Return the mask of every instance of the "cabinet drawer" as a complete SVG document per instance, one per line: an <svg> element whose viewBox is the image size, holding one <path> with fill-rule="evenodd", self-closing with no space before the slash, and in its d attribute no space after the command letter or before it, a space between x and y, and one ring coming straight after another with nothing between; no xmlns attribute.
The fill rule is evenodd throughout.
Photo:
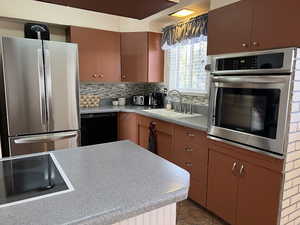
<svg viewBox="0 0 300 225"><path fill-rule="evenodd" d="M174 151L174 159L179 159L192 162L193 160L193 156L196 154L195 151L199 151L194 147L193 147L187 143L176 143L176 141L175 140Z"/></svg>
<svg viewBox="0 0 300 225"><path fill-rule="evenodd" d="M175 145L181 145L181 147L197 147L202 144L201 143L204 137L205 138L206 138L206 134L205 133L194 129L178 126L176 126L175 129L174 133L175 141Z"/></svg>
<svg viewBox="0 0 300 225"><path fill-rule="evenodd" d="M149 126L151 122L155 123L157 131L171 135L173 135L173 125L169 123L165 122L159 120L146 117L140 116L139 120L139 124L142 126L146 127L150 127Z"/></svg>
<svg viewBox="0 0 300 225"><path fill-rule="evenodd" d="M191 178L195 180L201 181L202 180L206 180L207 168L207 161L205 160L193 160L181 158L176 157L178 158L173 157L173 160L175 164L176 164L180 167L186 170L191 174Z"/></svg>
<svg viewBox="0 0 300 225"><path fill-rule="evenodd" d="M202 205L202 206L206 206L206 183L200 182L193 179L191 179L190 182L189 198L198 203Z"/></svg>

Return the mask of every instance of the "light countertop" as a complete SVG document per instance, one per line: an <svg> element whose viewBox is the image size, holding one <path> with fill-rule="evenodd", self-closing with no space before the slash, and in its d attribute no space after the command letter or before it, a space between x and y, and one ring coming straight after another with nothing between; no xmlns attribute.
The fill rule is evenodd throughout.
<svg viewBox="0 0 300 225"><path fill-rule="evenodd" d="M97 113L118 112L131 112L157 119L168 122L187 127L200 130L203 131L207 131L207 115L204 114L201 116L190 117L177 119L178 118L172 118L152 113L144 110L150 109L149 107L141 106L100 106L102 107L92 108L82 108L80 111L81 114Z"/></svg>
<svg viewBox="0 0 300 225"><path fill-rule="evenodd" d="M111 143L57 151L52 152L54 156L60 165L75 189L69 192L11 206L0 208L0 217L1 224L10 225L64 225L68 224L95 225L109 225L167 205L186 199L189 187L189 173L175 165L128 141L122 141Z"/></svg>

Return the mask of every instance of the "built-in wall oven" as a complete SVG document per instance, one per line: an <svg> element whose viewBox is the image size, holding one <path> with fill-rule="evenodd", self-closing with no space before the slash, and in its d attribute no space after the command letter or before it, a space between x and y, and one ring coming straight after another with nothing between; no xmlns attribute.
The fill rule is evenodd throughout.
<svg viewBox="0 0 300 225"><path fill-rule="evenodd" d="M209 137L216 138L238 144L259 151L280 155L284 155L284 149L286 136L288 128L288 114L290 106L289 102L291 93L290 89L293 78L296 49L293 48L236 54L219 55L212 57L212 68L208 133Z"/></svg>

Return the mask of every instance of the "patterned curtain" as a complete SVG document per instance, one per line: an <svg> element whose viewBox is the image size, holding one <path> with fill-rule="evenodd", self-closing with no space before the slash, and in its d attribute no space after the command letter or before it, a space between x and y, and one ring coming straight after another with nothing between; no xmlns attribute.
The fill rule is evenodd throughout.
<svg viewBox="0 0 300 225"><path fill-rule="evenodd" d="M163 29L163 35L161 45L162 49L165 50L177 45L183 45L193 43L195 43L202 40L206 40L207 38L207 29L208 15L206 14L204 15L198 16L190 19L186 22L177 24L178 25L172 25L167 27Z"/></svg>

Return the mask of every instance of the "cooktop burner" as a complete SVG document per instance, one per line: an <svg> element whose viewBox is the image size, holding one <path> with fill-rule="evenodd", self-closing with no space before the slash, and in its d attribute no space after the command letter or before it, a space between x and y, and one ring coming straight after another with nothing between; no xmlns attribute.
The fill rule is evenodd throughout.
<svg viewBox="0 0 300 225"><path fill-rule="evenodd" d="M0 161L0 206L5 206L5 204L41 196L58 192L68 190L69 188L62 176L60 172L55 164L51 154L36 155L38 156L11 159Z"/></svg>

